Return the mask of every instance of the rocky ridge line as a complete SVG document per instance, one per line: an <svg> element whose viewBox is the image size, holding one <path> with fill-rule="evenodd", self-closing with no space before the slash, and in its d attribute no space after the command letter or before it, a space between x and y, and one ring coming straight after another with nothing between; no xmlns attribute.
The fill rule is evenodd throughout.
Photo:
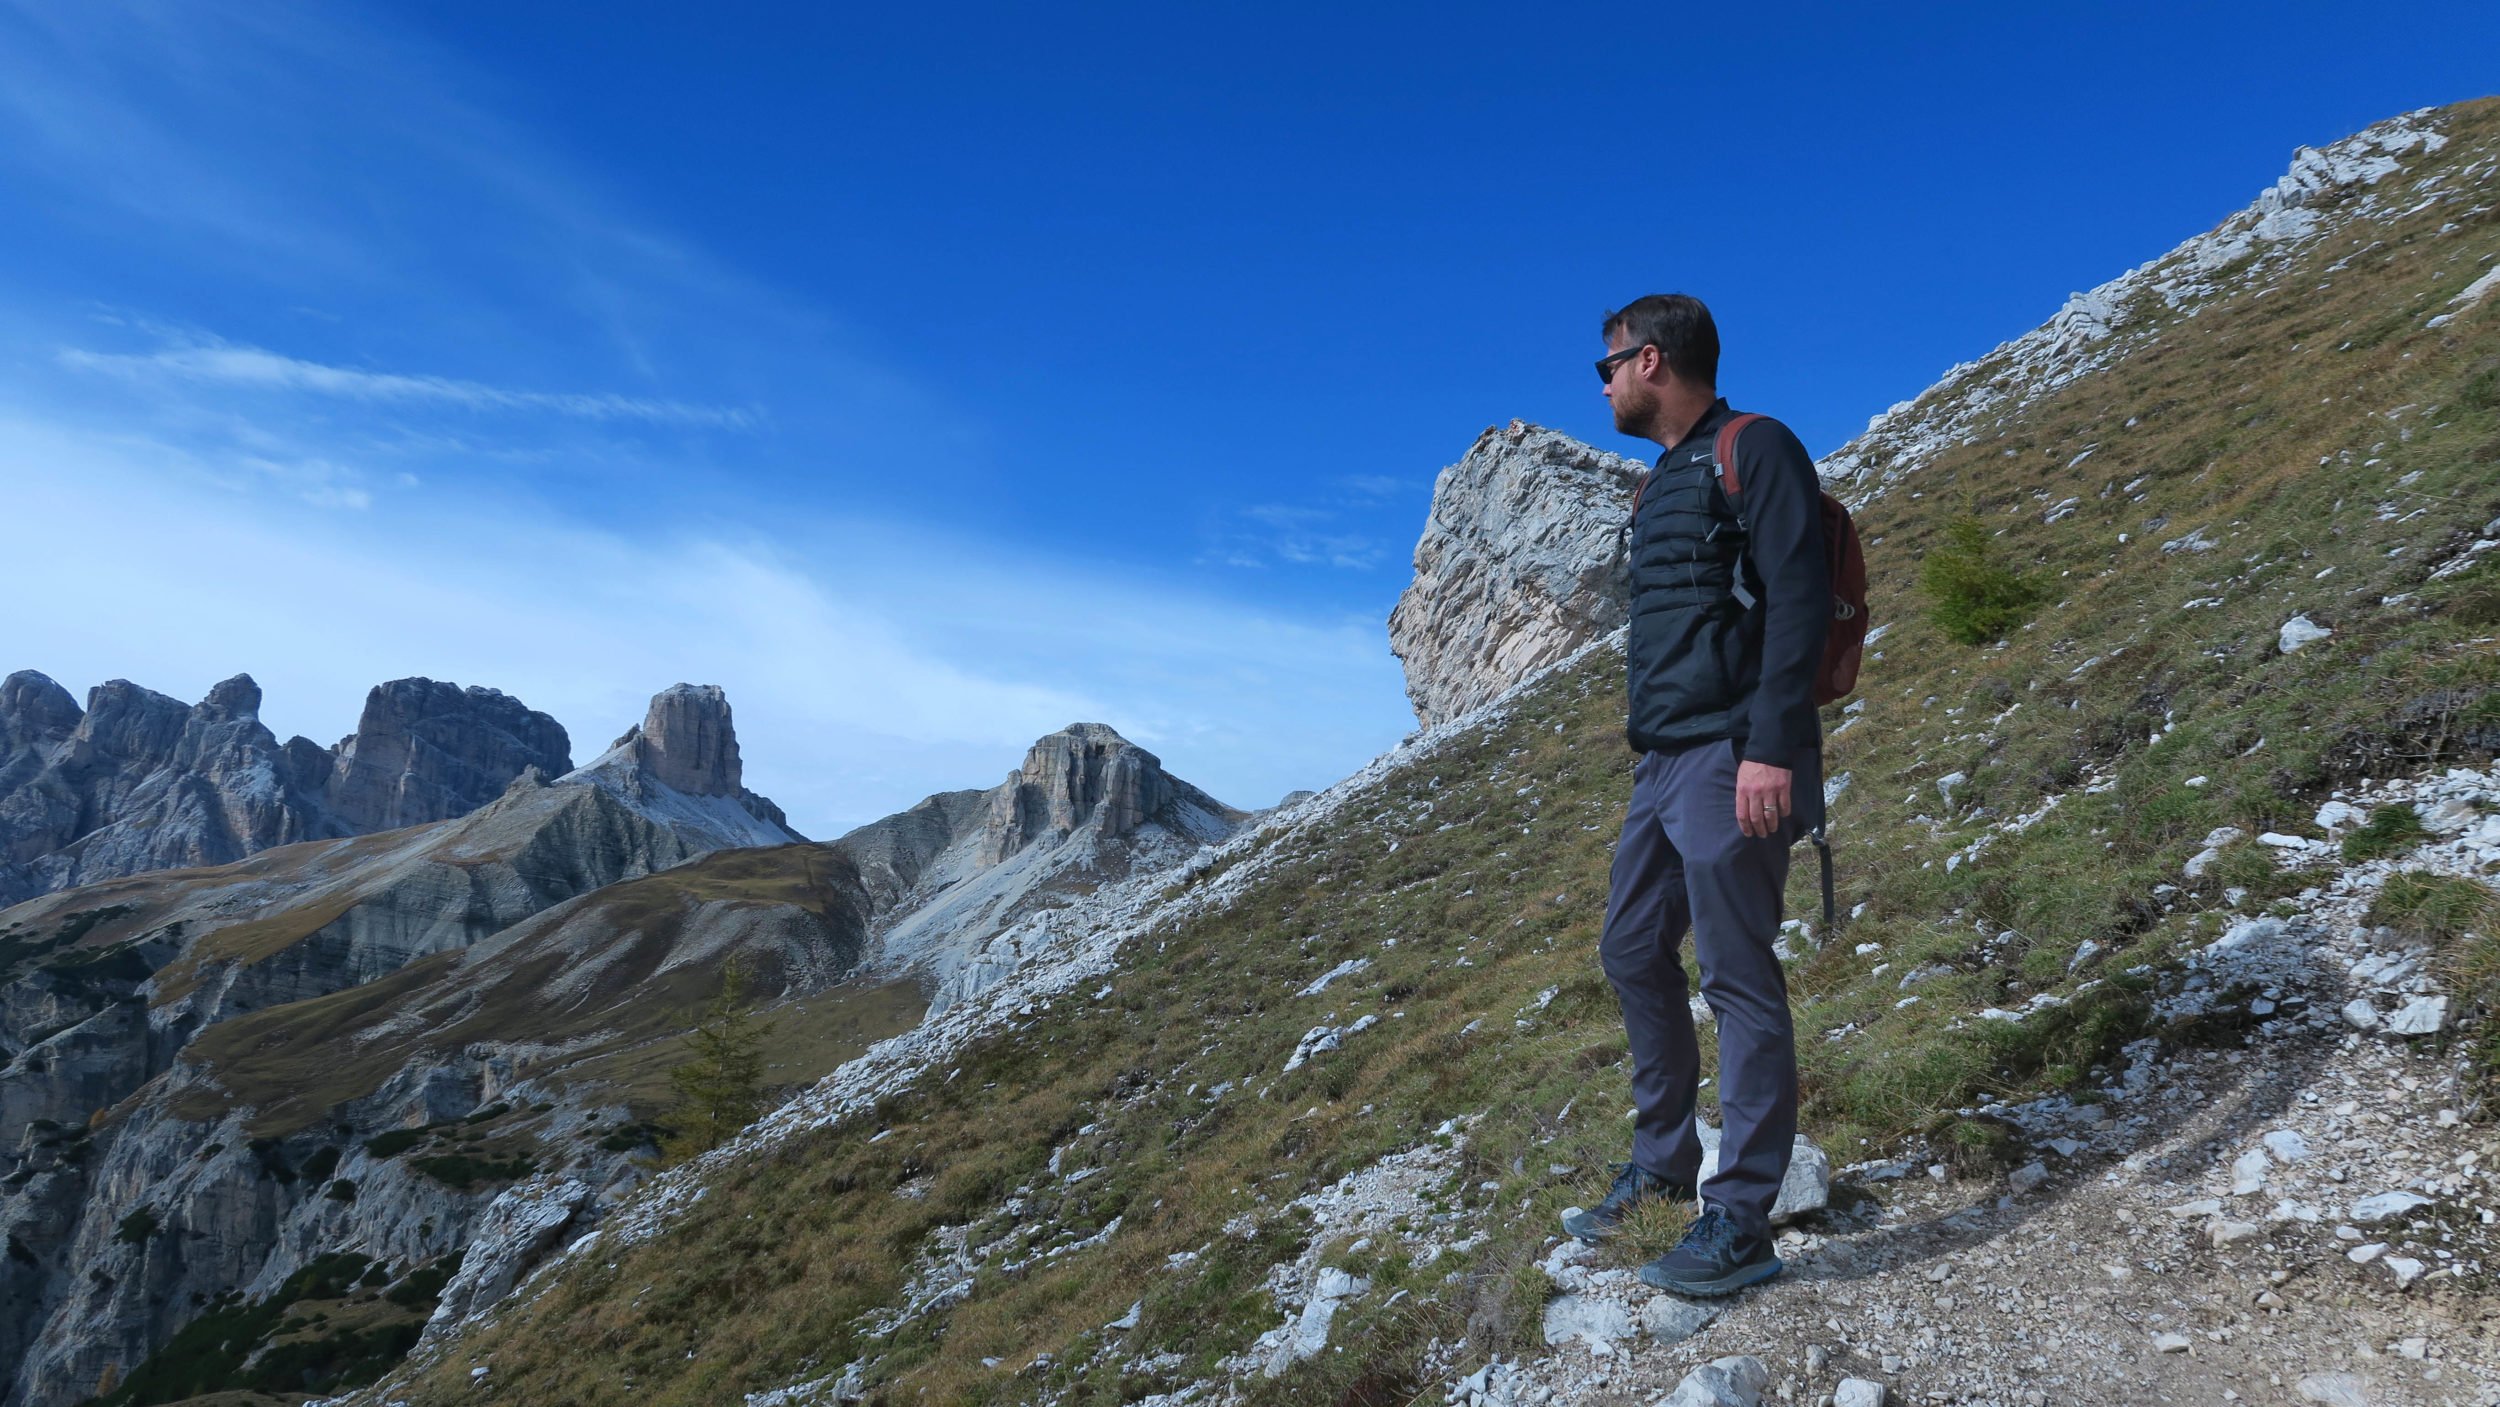
<svg viewBox="0 0 2500 1407"><path fill-rule="evenodd" d="M247 674L221 682L195 707L120 679L95 687L83 711L57 683L34 671L19 671L0 684L0 907L47 892L155 870L227 864L280 845L363 834L459 816L491 801L527 767L552 775L570 770L569 741L560 724L497 691L411 678L378 685L370 692L356 731L328 750L298 736L281 745L258 718L262 690Z"/></svg>

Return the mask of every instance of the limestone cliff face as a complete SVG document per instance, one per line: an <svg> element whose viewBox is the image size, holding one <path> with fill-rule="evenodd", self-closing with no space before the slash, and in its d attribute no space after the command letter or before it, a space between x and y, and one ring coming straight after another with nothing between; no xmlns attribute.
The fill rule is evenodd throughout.
<svg viewBox="0 0 2500 1407"><path fill-rule="evenodd" d="M643 722L628 730L598 758L561 780L595 784L689 836L704 835L717 847L788 844L802 840L776 804L744 787L741 758L730 706L720 686L679 683L654 695Z"/></svg>
<svg viewBox="0 0 2500 1407"><path fill-rule="evenodd" d="M120 679L95 688L83 711L56 682L23 670L0 685L0 905L70 887L154 870L226 864L277 846L318 838L354 835L462 815L491 800L526 767L554 775L570 769L569 743L560 724L495 691L410 679L376 687L357 731L330 750L299 737L282 744L258 719L262 691L247 674L221 682L195 707Z"/></svg>
<svg viewBox="0 0 2500 1407"><path fill-rule="evenodd" d="M1175 781L1163 772L1159 759L1102 724L1078 723L1035 742L1021 768L990 794L984 820L983 863L996 864L1039 840L1062 838L1091 822L1103 838L1125 837L1169 805L1176 795Z"/></svg>
<svg viewBox="0 0 2500 1407"><path fill-rule="evenodd" d="M1070 895L1141 869L1178 863L1235 832L1250 817L1165 771L1160 760L1104 724L1078 723L1035 741L1019 768L990 790L940 793L899 814L853 831L834 844L855 862L874 904L875 962L885 969L909 970L934 983L939 1008L995 981L1036 951L1052 910Z"/></svg>
<svg viewBox="0 0 2500 1407"><path fill-rule="evenodd" d="M497 690L410 677L376 686L369 694L355 733L339 743L323 794L329 814L346 833L357 834L422 824L465 814L496 795L526 767L554 777L570 770L570 740L560 723Z"/></svg>
<svg viewBox="0 0 2500 1407"><path fill-rule="evenodd" d="M1483 433L1465 457L1439 475L1427 524L1414 556L1415 576L1389 618L1391 648L1404 664L1408 694L1421 724L1430 727L1490 701L1528 674L1625 624L1627 608L1619 536L1644 465L1517 420Z"/></svg>
<svg viewBox="0 0 2500 1407"><path fill-rule="evenodd" d="M657 781L694 795L737 796L742 790L742 764L729 704L720 686L678 684L654 696L636 740L637 758Z"/></svg>

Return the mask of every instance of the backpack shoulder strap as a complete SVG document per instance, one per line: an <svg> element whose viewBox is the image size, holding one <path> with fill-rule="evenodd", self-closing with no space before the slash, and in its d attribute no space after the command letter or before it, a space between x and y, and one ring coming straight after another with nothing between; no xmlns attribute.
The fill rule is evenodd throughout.
<svg viewBox="0 0 2500 1407"><path fill-rule="evenodd" d="M1766 418L1758 413L1743 413L1734 416L1716 432L1713 455L1716 474L1723 492L1732 500L1742 491L1735 456L1739 434L1751 424Z"/></svg>

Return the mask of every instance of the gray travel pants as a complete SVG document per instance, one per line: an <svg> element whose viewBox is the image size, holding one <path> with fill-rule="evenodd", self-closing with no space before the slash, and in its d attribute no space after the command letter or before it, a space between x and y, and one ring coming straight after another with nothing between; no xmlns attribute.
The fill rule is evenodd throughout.
<svg viewBox="0 0 2500 1407"><path fill-rule="evenodd" d="M1735 821L1736 745L1721 741L1642 755L1612 869L1608 908L1599 946L1602 966L1619 999L1629 1039L1635 1117L1632 1162L1676 1183L1694 1181L1703 1153L1694 1124L1700 1057L1679 948L1687 931L1693 935L1704 997L1717 1019L1722 1136L1718 1171L1699 1191L1743 1231L1761 1235L1789 1165L1798 1108L1795 1045L1784 974L1772 946L1780 927L1791 845L1818 818L1821 803L1820 758L1809 753L1792 772L1792 815L1778 832L1760 839L1743 836Z"/></svg>

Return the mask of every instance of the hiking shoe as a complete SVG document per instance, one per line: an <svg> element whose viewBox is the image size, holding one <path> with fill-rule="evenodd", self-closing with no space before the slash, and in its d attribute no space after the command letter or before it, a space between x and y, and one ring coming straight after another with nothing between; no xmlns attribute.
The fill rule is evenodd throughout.
<svg viewBox="0 0 2500 1407"><path fill-rule="evenodd" d="M1691 1200L1696 1193L1693 1184L1672 1182L1627 1162L1620 1170L1608 1195L1593 1208L1566 1215L1561 1222L1567 1234L1583 1241L1596 1242L1614 1234L1637 1207L1655 1200Z"/></svg>
<svg viewBox="0 0 2500 1407"><path fill-rule="evenodd" d="M1784 1268L1767 1238L1742 1234L1716 1205L1706 1205L1678 1245L1638 1271L1642 1283L1684 1295L1707 1297L1724 1296L1779 1274Z"/></svg>

